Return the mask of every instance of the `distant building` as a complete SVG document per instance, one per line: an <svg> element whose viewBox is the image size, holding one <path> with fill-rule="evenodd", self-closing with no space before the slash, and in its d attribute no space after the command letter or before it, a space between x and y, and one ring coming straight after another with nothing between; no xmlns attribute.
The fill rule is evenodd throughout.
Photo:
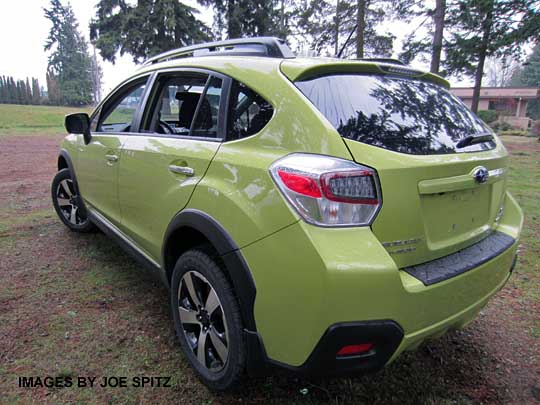
<svg viewBox="0 0 540 405"><path fill-rule="evenodd" d="M499 120L507 122L514 127L524 129L528 128L531 120L526 115L528 101L535 99L540 98L540 88L530 88L508 87L504 88L494 87L482 87L480 93L479 110L493 110L498 112ZM451 88L453 94L461 99L467 106L471 107L472 103L473 88Z"/></svg>

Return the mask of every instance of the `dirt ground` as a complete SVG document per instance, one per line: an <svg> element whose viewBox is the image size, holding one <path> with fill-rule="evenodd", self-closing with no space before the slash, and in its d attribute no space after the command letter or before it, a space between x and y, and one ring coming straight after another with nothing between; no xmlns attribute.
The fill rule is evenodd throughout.
<svg viewBox="0 0 540 405"><path fill-rule="evenodd" d="M200 384L187 365L176 343L171 323L166 290L154 281L133 261L101 233L82 235L70 233L55 216L50 201L50 182L56 170L56 159L60 137L0 136L0 402L58 401L195 403L216 404L243 403L514 403L540 403L540 305L537 242L540 237L537 216L529 223L534 225L523 244L529 258L520 261L510 282L466 329L452 332L414 352L405 354L384 370L374 375L343 379L306 380L284 375L276 375L248 382L237 394L215 395ZM137 376L171 376L172 388L24 388L17 385L20 376ZM532 167L539 168L540 142L507 142L514 159L533 158Z"/></svg>

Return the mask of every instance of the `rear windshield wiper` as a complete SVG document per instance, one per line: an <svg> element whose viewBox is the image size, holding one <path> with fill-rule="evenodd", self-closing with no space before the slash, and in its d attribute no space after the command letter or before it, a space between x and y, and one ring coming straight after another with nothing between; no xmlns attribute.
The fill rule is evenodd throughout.
<svg viewBox="0 0 540 405"><path fill-rule="evenodd" d="M457 148L463 148L472 145L485 142L493 141L494 139L493 135L489 133L480 133L482 134L468 136L459 141L456 145Z"/></svg>

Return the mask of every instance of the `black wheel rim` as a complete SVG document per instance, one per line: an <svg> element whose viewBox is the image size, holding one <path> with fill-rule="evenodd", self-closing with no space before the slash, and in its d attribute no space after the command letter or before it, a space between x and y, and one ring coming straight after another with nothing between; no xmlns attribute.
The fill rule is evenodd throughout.
<svg viewBox="0 0 540 405"><path fill-rule="evenodd" d="M199 363L212 372L220 372L225 366L229 352L229 336L227 322L221 303L215 290L205 277L196 271L188 271L182 277L178 291L178 307L180 320L187 343Z"/></svg>

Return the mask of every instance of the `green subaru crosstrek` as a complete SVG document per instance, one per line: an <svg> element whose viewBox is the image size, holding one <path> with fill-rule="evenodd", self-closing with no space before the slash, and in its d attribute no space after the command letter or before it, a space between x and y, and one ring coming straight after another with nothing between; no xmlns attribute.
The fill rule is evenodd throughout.
<svg viewBox="0 0 540 405"><path fill-rule="evenodd" d="M348 60L295 57L283 41L272 38L257 38L210 43L174 50L147 60L137 73L118 86L92 113L66 116L68 135L62 144L52 188L53 203L61 220L73 231L88 232L96 226L116 240L169 286L173 321L184 354L204 383L216 390L232 388L246 373L258 375L276 366L307 374L335 374L374 371L395 360L399 354L471 321L493 295L506 283L514 266L523 217L519 206L506 189L508 152L491 130L448 91L449 84L439 76L414 70L390 59Z"/></svg>

